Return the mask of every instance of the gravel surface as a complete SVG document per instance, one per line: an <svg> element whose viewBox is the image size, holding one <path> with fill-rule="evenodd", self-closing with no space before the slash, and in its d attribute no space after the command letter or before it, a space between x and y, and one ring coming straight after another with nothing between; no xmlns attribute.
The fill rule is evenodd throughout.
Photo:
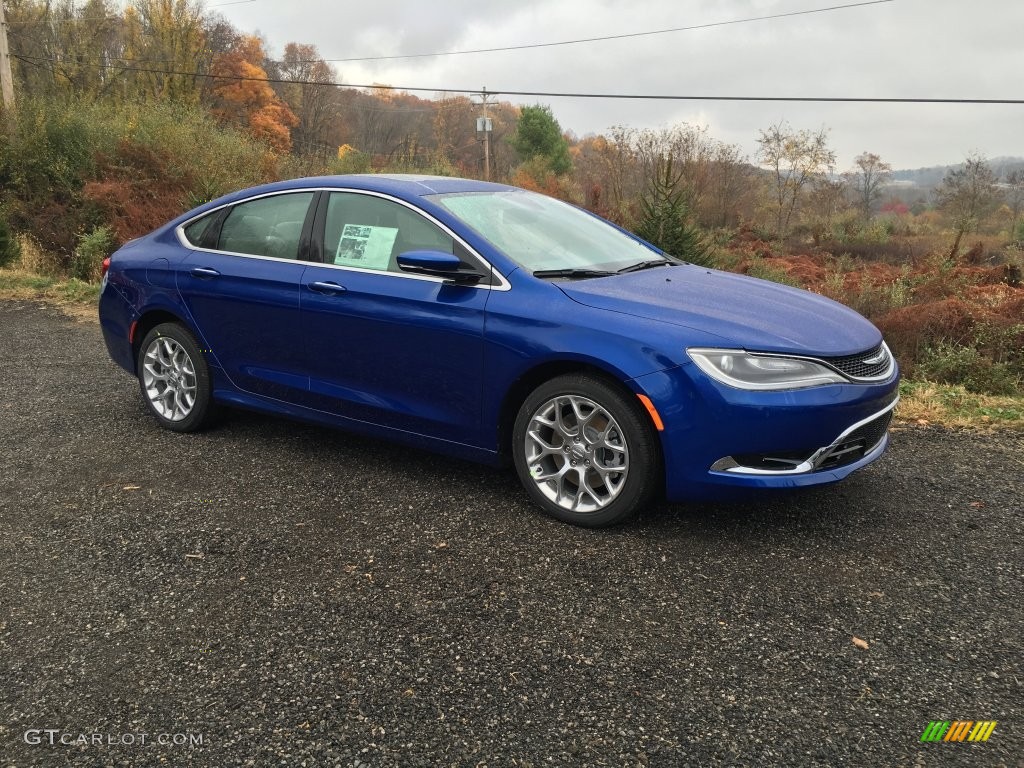
<svg viewBox="0 0 1024 768"><path fill-rule="evenodd" d="M564 766L859 765L867 766L1024 765L1022 626L1024 436L920 429L897 431L889 455L835 487L738 506L659 506L628 527L596 533L553 522L532 507L512 474L291 422L236 412L214 431L184 436L161 430L144 410L134 381L109 361L97 328L30 303L4 303L0 311L0 766ZM988 743L919 743L927 723L934 720L998 720ZM178 733L201 744L158 744ZM41 744L25 744L27 730L38 729Z"/></svg>

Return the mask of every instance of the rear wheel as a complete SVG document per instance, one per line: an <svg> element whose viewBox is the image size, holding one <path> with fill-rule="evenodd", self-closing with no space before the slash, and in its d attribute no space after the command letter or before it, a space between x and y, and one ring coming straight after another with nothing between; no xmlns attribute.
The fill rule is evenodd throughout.
<svg viewBox="0 0 1024 768"><path fill-rule="evenodd" d="M653 427L635 399L628 397L613 385L595 376L576 374L556 378L538 387L525 401L518 414L513 433L514 460L520 479L533 499L550 514L567 522L590 527L599 527L621 523L636 514L655 494L661 477L660 456Z"/></svg>
<svg viewBox="0 0 1024 768"><path fill-rule="evenodd" d="M173 431L186 432L199 430L208 424L213 414L212 391L208 366L193 335L182 326L174 323L164 323L153 328L145 337L140 347L137 368L141 392L148 407L162 426Z"/></svg>

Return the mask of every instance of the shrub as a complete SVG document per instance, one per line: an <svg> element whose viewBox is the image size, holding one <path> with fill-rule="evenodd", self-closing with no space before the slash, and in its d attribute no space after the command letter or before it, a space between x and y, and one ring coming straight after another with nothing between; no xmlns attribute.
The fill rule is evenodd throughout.
<svg viewBox="0 0 1024 768"><path fill-rule="evenodd" d="M329 168L331 173L340 175L369 173L371 169L371 163L372 159L370 155L345 145L339 151L337 158L331 161Z"/></svg>
<svg viewBox="0 0 1024 768"><path fill-rule="evenodd" d="M123 105L85 100L26 98L12 114L10 130L0 145L0 204L8 206L11 222L20 230L31 234L42 247L72 261L78 244L74 233L111 225L123 240L145 232L201 201L240 188L276 179L283 170L291 170L290 160L278 158L265 145L232 129L221 126L201 108L170 104Z"/></svg>
<svg viewBox="0 0 1024 768"><path fill-rule="evenodd" d="M749 276L767 280L782 284L796 287L800 287L800 282L793 277L783 269L768 263L760 257L754 256L748 262L746 272Z"/></svg>
<svg viewBox="0 0 1024 768"><path fill-rule="evenodd" d="M890 311L907 306L911 303L912 291L912 285L907 277L899 277L889 283L878 285L862 282L857 290L850 291L841 297L835 297L867 318L877 317Z"/></svg>
<svg viewBox="0 0 1024 768"><path fill-rule="evenodd" d="M25 271L39 275L54 277L61 275L64 270L63 260L54 252L43 249L33 237L23 233L18 237L20 250L20 267Z"/></svg>
<svg viewBox="0 0 1024 768"><path fill-rule="evenodd" d="M21 102L13 117L9 145L9 156L6 162L11 179L11 190L24 200L35 200L73 195L93 170L95 153L115 142L116 138L97 117L95 105L58 100L30 99Z"/></svg>
<svg viewBox="0 0 1024 768"><path fill-rule="evenodd" d="M20 244L17 238L11 229L5 217L0 213L0 267L8 266L20 260L21 252Z"/></svg>
<svg viewBox="0 0 1024 768"><path fill-rule="evenodd" d="M107 226L96 228L87 234L80 235L70 266L71 277L86 282L93 282L99 280L103 260L111 254L116 246L114 234Z"/></svg>
<svg viewBox="0 0 1024 768"><path fill-rule="evenodd" d="M927 349L917 367L918 376L938 383L962 385L969 392L1007 395L1020 394L1022 380L1009 363L996 361L984 355L975 347L964 346L948 342L943 342Z"/></svg>

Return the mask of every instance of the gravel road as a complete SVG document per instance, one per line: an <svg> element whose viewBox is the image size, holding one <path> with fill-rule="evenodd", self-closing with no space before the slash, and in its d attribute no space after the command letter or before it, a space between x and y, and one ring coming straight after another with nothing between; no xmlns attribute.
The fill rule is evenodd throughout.
<svg viewBox="0 0 1024 768"><path fill-rule="evenodd" d="M160 429L144 410L134 381L108 360L98 329L32 303L0 303L0 766L717 766L830 765L869 766L1024 765L1024 673L1022 669L1024 436L917 428L897 431L889 455L836 487L739 506L660 506L625 528L595 533L551 521L532 507L512 474L317 428L239 412L214 431L184 437ZM920 743L929 720L998 720L987 743Z"/></svg>

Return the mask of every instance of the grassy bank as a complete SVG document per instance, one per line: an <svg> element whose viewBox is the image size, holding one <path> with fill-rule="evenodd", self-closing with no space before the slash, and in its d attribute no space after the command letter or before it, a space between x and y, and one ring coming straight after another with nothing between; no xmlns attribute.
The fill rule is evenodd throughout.
<svg viewBox="0 0 1024 768"><path fill-rule="evenodd" d="M923 425L933 424L951 427L1004 427L1024 429L1024 395L994 395L970 393L963 386L939 384L926 381L903 381L901 385L901 401L897 410L897 421L904 423Z"/></svg>
<svg viewBox="0 0 1024 768"><path fill-rule="evenodd" d="M997 396L971 393L961 386L944 385L925 381L904 381L901 385L901 401L897 411L897 422L911 425L937 425L960 428L969 427L996 427L1024 429L1024 395ZM55 304L77 319L96 321L95 304L99 294L99 285L78 280L44 276L21 268L0 270L0 300L35 300Z"/></svg>
<svg viewBox="0 0 1024 768"><path fill-rule="evenodd" d="M48 301L63 305L72 305L78 307L94 305L98 298L100 287L98 283L87 282L74 278L66 278L45 276L19 268L11 269L0 269L0 298L8 300L15 299L30 299Z"/></svg>

